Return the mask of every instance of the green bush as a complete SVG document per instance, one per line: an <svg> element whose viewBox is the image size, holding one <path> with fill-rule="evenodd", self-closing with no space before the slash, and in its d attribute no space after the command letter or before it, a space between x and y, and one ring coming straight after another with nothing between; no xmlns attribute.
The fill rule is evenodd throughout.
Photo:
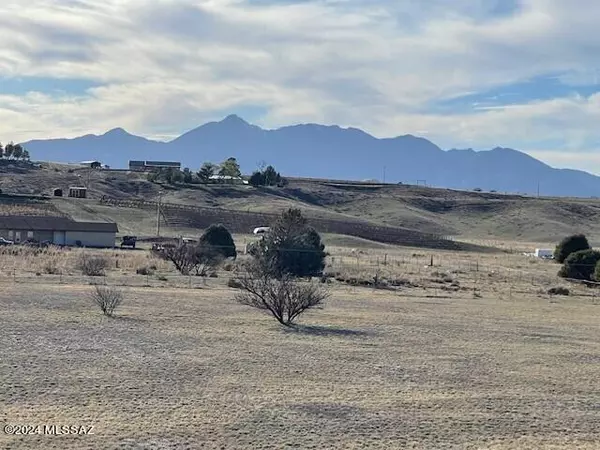
<svg viewBox="0 0 600 450"><path fill-rule="evenodd" d="M265 185L265 181L263 173L258 171L254 171L256 172L253 172L249 180L249 184L255 187L259 186L263 186Z"/></svg>
<svg viewBox="0 0 600 450"><path fill-rule="evenodd" d="M286 274L295 277L321 276L325 265L325 247L322 243L320 235L312 228L308 226L306 220L299 209L291 208L284 212L263 238L250 249L251 254L272 272L272 276L279 278Z"/></svg>
<svg viewBox="0 0 600 450"><path fill-rule="evenodd" d="M596 264L594 272L594 280L596 281L600 281L600 261Z"/></svg>
<svg viewBox="0 0 600 450"><path fill-rule="evenodd" d="M200 244L206 246L206 245L214 247L214 250L225 258L236 258L237 254L236 247L232 236L226 227L221 224L216 224L209 227L200 238Z"/></svg>
<svg viewBox="0 0 600 450"><path fill-rule="evenodd" d="M557 245L554 254L554 258L556 262L560 263L564 263L568 256L573 253L582 250L587 250L591 248L586 237L582 234L578 234L576 235L572 235L565 238Z"/></svg>
<svg viewBox="0 0 600 450"><path fill-rule="evenodd" d="M558 274L560 277L592 281L597 265L600 260L600 252L592 249L588 249L586 250L580 250L570 254L566 259Z"/></svg>

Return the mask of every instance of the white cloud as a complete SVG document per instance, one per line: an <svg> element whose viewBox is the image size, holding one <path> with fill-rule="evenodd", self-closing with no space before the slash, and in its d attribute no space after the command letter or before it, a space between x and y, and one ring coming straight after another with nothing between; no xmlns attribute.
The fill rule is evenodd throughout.
<svg viewBox="0 0 600 450"><path fill-rule="evenodd" d="M311 121L361 127L381 137L407 133L426 135L441 146L487 148L499 145L529 150L564 151L561 156L591 148L599 138L600 101L597 95L567 97L448 115L430 112L427 106L434 102L550 74L559 74L563 82L575 85L595 83L599 67L600 33L595 19L600 13L600 4L592 0L581 0L576 7L561 0L522 0L499 16L492 12L505 4L496 0L418 1L408 0L326 0L298 3L251 4L243 0L64 0L6 0L0 4L0 77L81 78L101 84L85 92L58 97L47 93L12 94L0 89L0 138L18 140L96 133L117 126L148 136L175 134L244 106L261 106L267 111L258 124L268 127ZM567 157L556 157L565 166L572 165ZM546 141L554 141L553 148L544 147Z"/></svg>

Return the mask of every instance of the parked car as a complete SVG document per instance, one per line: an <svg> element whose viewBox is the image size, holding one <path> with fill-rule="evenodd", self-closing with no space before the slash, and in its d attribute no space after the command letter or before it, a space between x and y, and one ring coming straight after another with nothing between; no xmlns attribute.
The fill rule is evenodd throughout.
<svg viewBox="0 0 600 450"><path fill-rule="evenodd" d="M14 243L14 241L5 239L6 238L0 237L0 245L13 245Z"/></svg>

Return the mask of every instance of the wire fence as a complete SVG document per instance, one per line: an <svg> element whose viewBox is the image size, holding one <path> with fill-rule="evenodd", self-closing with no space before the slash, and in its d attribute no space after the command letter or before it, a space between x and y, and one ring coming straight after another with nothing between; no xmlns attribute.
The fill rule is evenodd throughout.
<svg viewBox="0 0 600 450"><path fill-rule="evenodd" d="M334 248L331 255L327 256L323 282L330 286L350 292L356 292L360 289L383 289L401 296L451 297L480 295L513 298L526 295L546 295L549 288L568 285L575 295L592 297L595 304L597 299L596 288L600 283L564 279L557 276L561 265L552 261L510 254L493 256L450 252L442 253L406 250L401 253ZM63 257L70 253L75 253L71 261L57 274L43 273L35 263L35 257L26 261L21 257L0 252L0 282L13 284L88 285L98 283L130 288L213 289L226 289L230 280L245 272L243 262L251 259L250 255L239 255L237 262L227 261L206 276L184 275L177 272L169 262L155 258L150 251L109 250L94 252L110 259L110 265L103 276L92 277L82 275L76 267L76 252L64 251ZM136 273L139 267L152 265L157 264L157 268L141 273ZM310 250L288 249L282 251L297 252L310 252ZM593 270L590 264L577 264L582 268Z"/></svg>

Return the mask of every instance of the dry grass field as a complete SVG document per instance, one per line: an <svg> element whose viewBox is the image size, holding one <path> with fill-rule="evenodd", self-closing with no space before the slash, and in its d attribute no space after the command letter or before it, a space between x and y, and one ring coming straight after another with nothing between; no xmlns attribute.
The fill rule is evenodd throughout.
<svg viewBox="0 0 600 450"><path fill-rule="evenodd" d="M0 423L12 425L50 425L93 426L93 435L0 434L0 447L10 449L241 449L245 448L380 449L600 449L600 302L594 289L569 284L570 296L549 296L547 288L564 284L556 276L558 265L512 253L489 254L437 252L396 247L337 236L325 236L330 253L327 271L339 279L327 285L332 294L322 310L306 312L295 329L285 329L267 315L234 302L235 290L226 286L231 273L221 268L217 278L183 277L144 250L46 250L42 253L0 251L0 381ZM92 281L117 285L126 298L115 319L104 318L89 298ZM84 277L75 267L82 251L104 256L111 261L105 277ZM380 289L350 285L377 277L401 282ZM136 275L136 268L155 265L154 275ZM57 274L48 274L43 270L50 260L60 267ZM248 237L236 236L238 245Z"/></svg>

